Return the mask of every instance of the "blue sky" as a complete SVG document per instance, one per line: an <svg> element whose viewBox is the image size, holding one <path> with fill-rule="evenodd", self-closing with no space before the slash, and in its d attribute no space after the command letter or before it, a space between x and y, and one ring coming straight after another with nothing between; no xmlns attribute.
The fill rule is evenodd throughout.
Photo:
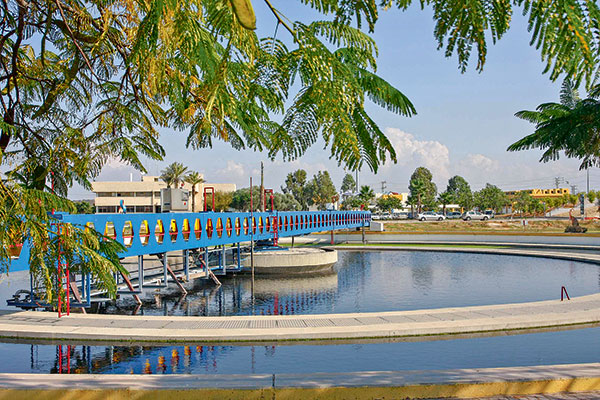
<svg viewBox="0 0 600 400"><path fill-rule="evenodd" d="M448 178L456 174L464 176L475 190L490 182L506 190L534 187L553 187L554 177L562 177L585 190L585 172L578 171L578 161L564 158L552 163L539 163L540 150L506 153L507 146L532 131L532 125L513 116L515 112L525 109L533 109L540 103L558 100L560 82L552 82L542 73L544 65L537 50L529 45L530 36L526 28L526 21L517 10L514 16L511 29L495 46L489 41L487 62L482 73L475 71L476 59L467 72L461 75L456 57L447 58L438 49L433 34L434 21L430 10L414 6L405 12L395 9L382 11L373 36L379 48L378 73L408 96L416 107L418 114L410 118L402 117L373 105L367 105L368 111L393 142L398 154L398 164L385 164L376 175L365 169L360 172L360 182L379 190L384 180L388 191L407 191L409 177L417 166L426 166L431 170L440 191L445 188ZM302 157L292 162L284 162L279 158L271 163L266 155L250 151L236 151L224 143L218 143L211 149L193 150L185 148L185 133L163 128L161 141L167 153L163 162L148 161L147 167L150 174L157 174L171 162L178 161L204 174L209 182L232 182L240 187L247 186L251 175L257 183L259 177L260 161L265 161L265 186L279 189L288 173L299 168L305 169L311 176L319 170L329 170L336 186L340 186L345 170L329 159L330 151L319 141ZM316 14L295 0L274 0L273 4L291 19L308 22L314 19ZM113 160L104 168L98 180L128 180L131 172L137 180L140 173ZM261 2L254 1L257 16L259 36L272 35L277 22ZM590 185L592 189L600 189L600 170L590 169ZM69 192L73 199L93 197L79 186ZM283 39L290 34L279 28L278 37Z"/></svg>

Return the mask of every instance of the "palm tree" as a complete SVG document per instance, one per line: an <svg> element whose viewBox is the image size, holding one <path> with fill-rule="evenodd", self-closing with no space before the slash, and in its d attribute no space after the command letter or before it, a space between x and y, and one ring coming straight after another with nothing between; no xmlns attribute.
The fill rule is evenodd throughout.
<svg viewBox="0 0 600 400"><path fill-rule="evenodd" d="M443 206L443 213L445 216L446 212L446 205L451 203L452 202L454 197L453 193L446 191L442 193L438 196L439 203L440 202Z"/></svg>
<svg viewBox="0 0 600 400"><path fill-rule="evenodd" d="M187 171L187 167L180 163L174 162L161 171L161 179L167 183L167 187L171 187L172 184L176 189L182 181L183 183L184 176Z"/></svg>
<svg viewBox="0 0 600 400"><path fill-rule="evenodd" d="M195 205L196 185L199 184L204 183L205 181L198 172L194 171L191 171L184 179L184 181L190 184L192 188L192 212L195 212Z"/></svg>
<svg viewBox="0 0 600 400"><path fill-rule="evenodd" d="M535 148L545 150L540 160L545 162L558 159L562 150L568 158L576 158L582 161L579 169L584 169L596 165L600 165L600 85L596 85L589 93L589 98L580 99L576 89L568 79L563 82L560 99L561 103L545 103L538 106L536 111L520 111L514 115L537 125L535 132L519 140L508 147L509 152Z"/></svg>
<svg viewBox="0 0 600 400"><path fill-rule="evenodd" d="M361 186L358 197L359 197L363 204L366 206L375 198L375 194L373 190L373 189L368 186L364 185L365 186Z"/></svg>
<svg viewBox="0 0 600 400"><path fill-rule="evenodd" d="M412 198L414 203L415 202L417 206L417 213L422 212L422 202L427 190L426 186L422 179L416 178L418 179L412 179L409 184L409 190Z"/></svg>

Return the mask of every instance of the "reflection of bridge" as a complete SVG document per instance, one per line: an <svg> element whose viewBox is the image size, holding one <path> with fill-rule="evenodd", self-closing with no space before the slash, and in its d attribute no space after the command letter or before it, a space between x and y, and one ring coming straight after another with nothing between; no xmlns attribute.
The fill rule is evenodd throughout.
<svg viewBox="0 0 600 400"><path fill-rule="evenodd" d="M186 291L180 282L200 277L205 278L213 277L216 281L215 273L224 275L229 271L241 271L241 243L267 242L276 245L279 237L291 237L326 231L363 227L369 223L371 213L363 211L275 212L252 213L213 213L113 214L79 215L55 214L59 223L67 223L82 227L92 228L124 245L126 251L122 254L123 258L137 256L137 271L130 271L129 276L115 276L121 294L131 294L139 301L138 295L146 288L166 288L171 280L184 292ZM69 304L75 307L89 307L94 298L97 302L107 300L97 297L102 293L95 289L90 274L74 274L69 272L68 265L59 265L59 276L63 277L62 284L70 295L65 298L75 297ZM31 278L31 291L8 301L10 305L21 307L43 307L51 305L41 303ZM26 241L19 257L12 260L11 271L28 269L29 245ZM167 253L177 251L183 253L182 269L175 271L169 265ZM159 268L148 270L144 268L144 261L149 256L158 256ZM232 256L227 257L228 250Z"/></svg>

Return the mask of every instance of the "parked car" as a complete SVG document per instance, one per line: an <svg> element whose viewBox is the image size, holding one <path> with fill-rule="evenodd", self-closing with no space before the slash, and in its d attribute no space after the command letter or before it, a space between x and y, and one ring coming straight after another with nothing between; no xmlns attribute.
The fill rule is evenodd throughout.
<svg viewBox="0 0 600 400"><path fill-rule="evenodd" d="M434 220L441 221L447 218L443 215L432 211L427 211L417 214L416 220L417 219L421 221L432 220Z"/></svg>
<svg viewBox="0 0 600 400"><path fill-rule="evenodd" d="M473 220L486 220L490 219L490 216L485 214L478 211L468 211L463 214L461 218L466 221Z"/></svg>
<svg viewBox="0 0 600 400"><path fill-rule="evenodd" d="M449 219L457 219L461 218L462 214L461 212L455 211L454 212L450 212L446 213L446 218Z"/></svg>
<svg viewBox="0 0 600 400"><path fill-rule="evenodd" d="M392 214L392 218L398 220L404 219L408 219L410 213L404 212L397 212L399 213L394 213Z"/></svg>
<svg viewBox="0 0 600 400"><path fill-rule="evenodd" d="M484 214L488 216L489 216L490 220L491 219L495 217L495 212L492 210L488 210L484 211Z"/></svg>

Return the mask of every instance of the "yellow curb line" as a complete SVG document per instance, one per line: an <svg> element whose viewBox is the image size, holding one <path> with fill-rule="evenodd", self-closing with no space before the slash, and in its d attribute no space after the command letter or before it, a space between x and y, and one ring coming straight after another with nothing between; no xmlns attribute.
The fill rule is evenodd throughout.
<svg viewBox="0 0 600 400"><path fill-rule="evenodd" d="M0 399L20 400L39 399L47 400L62 399L93 400L141 399L164 400L210 399L254 400L269 399L291 400L300 398L305 399L368 399L379 398L402 399L445 398L449 397L468 398L485 397L501 395L516 395L549 394L564 392L583 392L600 390L600 376L591 378L571 378L546 380L445 384L413 385L394 387L344 387L322 388L268 388L247 390L225 389L183 389L179 390L169 389L165 390L109 389L0 389Z"/></svg>

